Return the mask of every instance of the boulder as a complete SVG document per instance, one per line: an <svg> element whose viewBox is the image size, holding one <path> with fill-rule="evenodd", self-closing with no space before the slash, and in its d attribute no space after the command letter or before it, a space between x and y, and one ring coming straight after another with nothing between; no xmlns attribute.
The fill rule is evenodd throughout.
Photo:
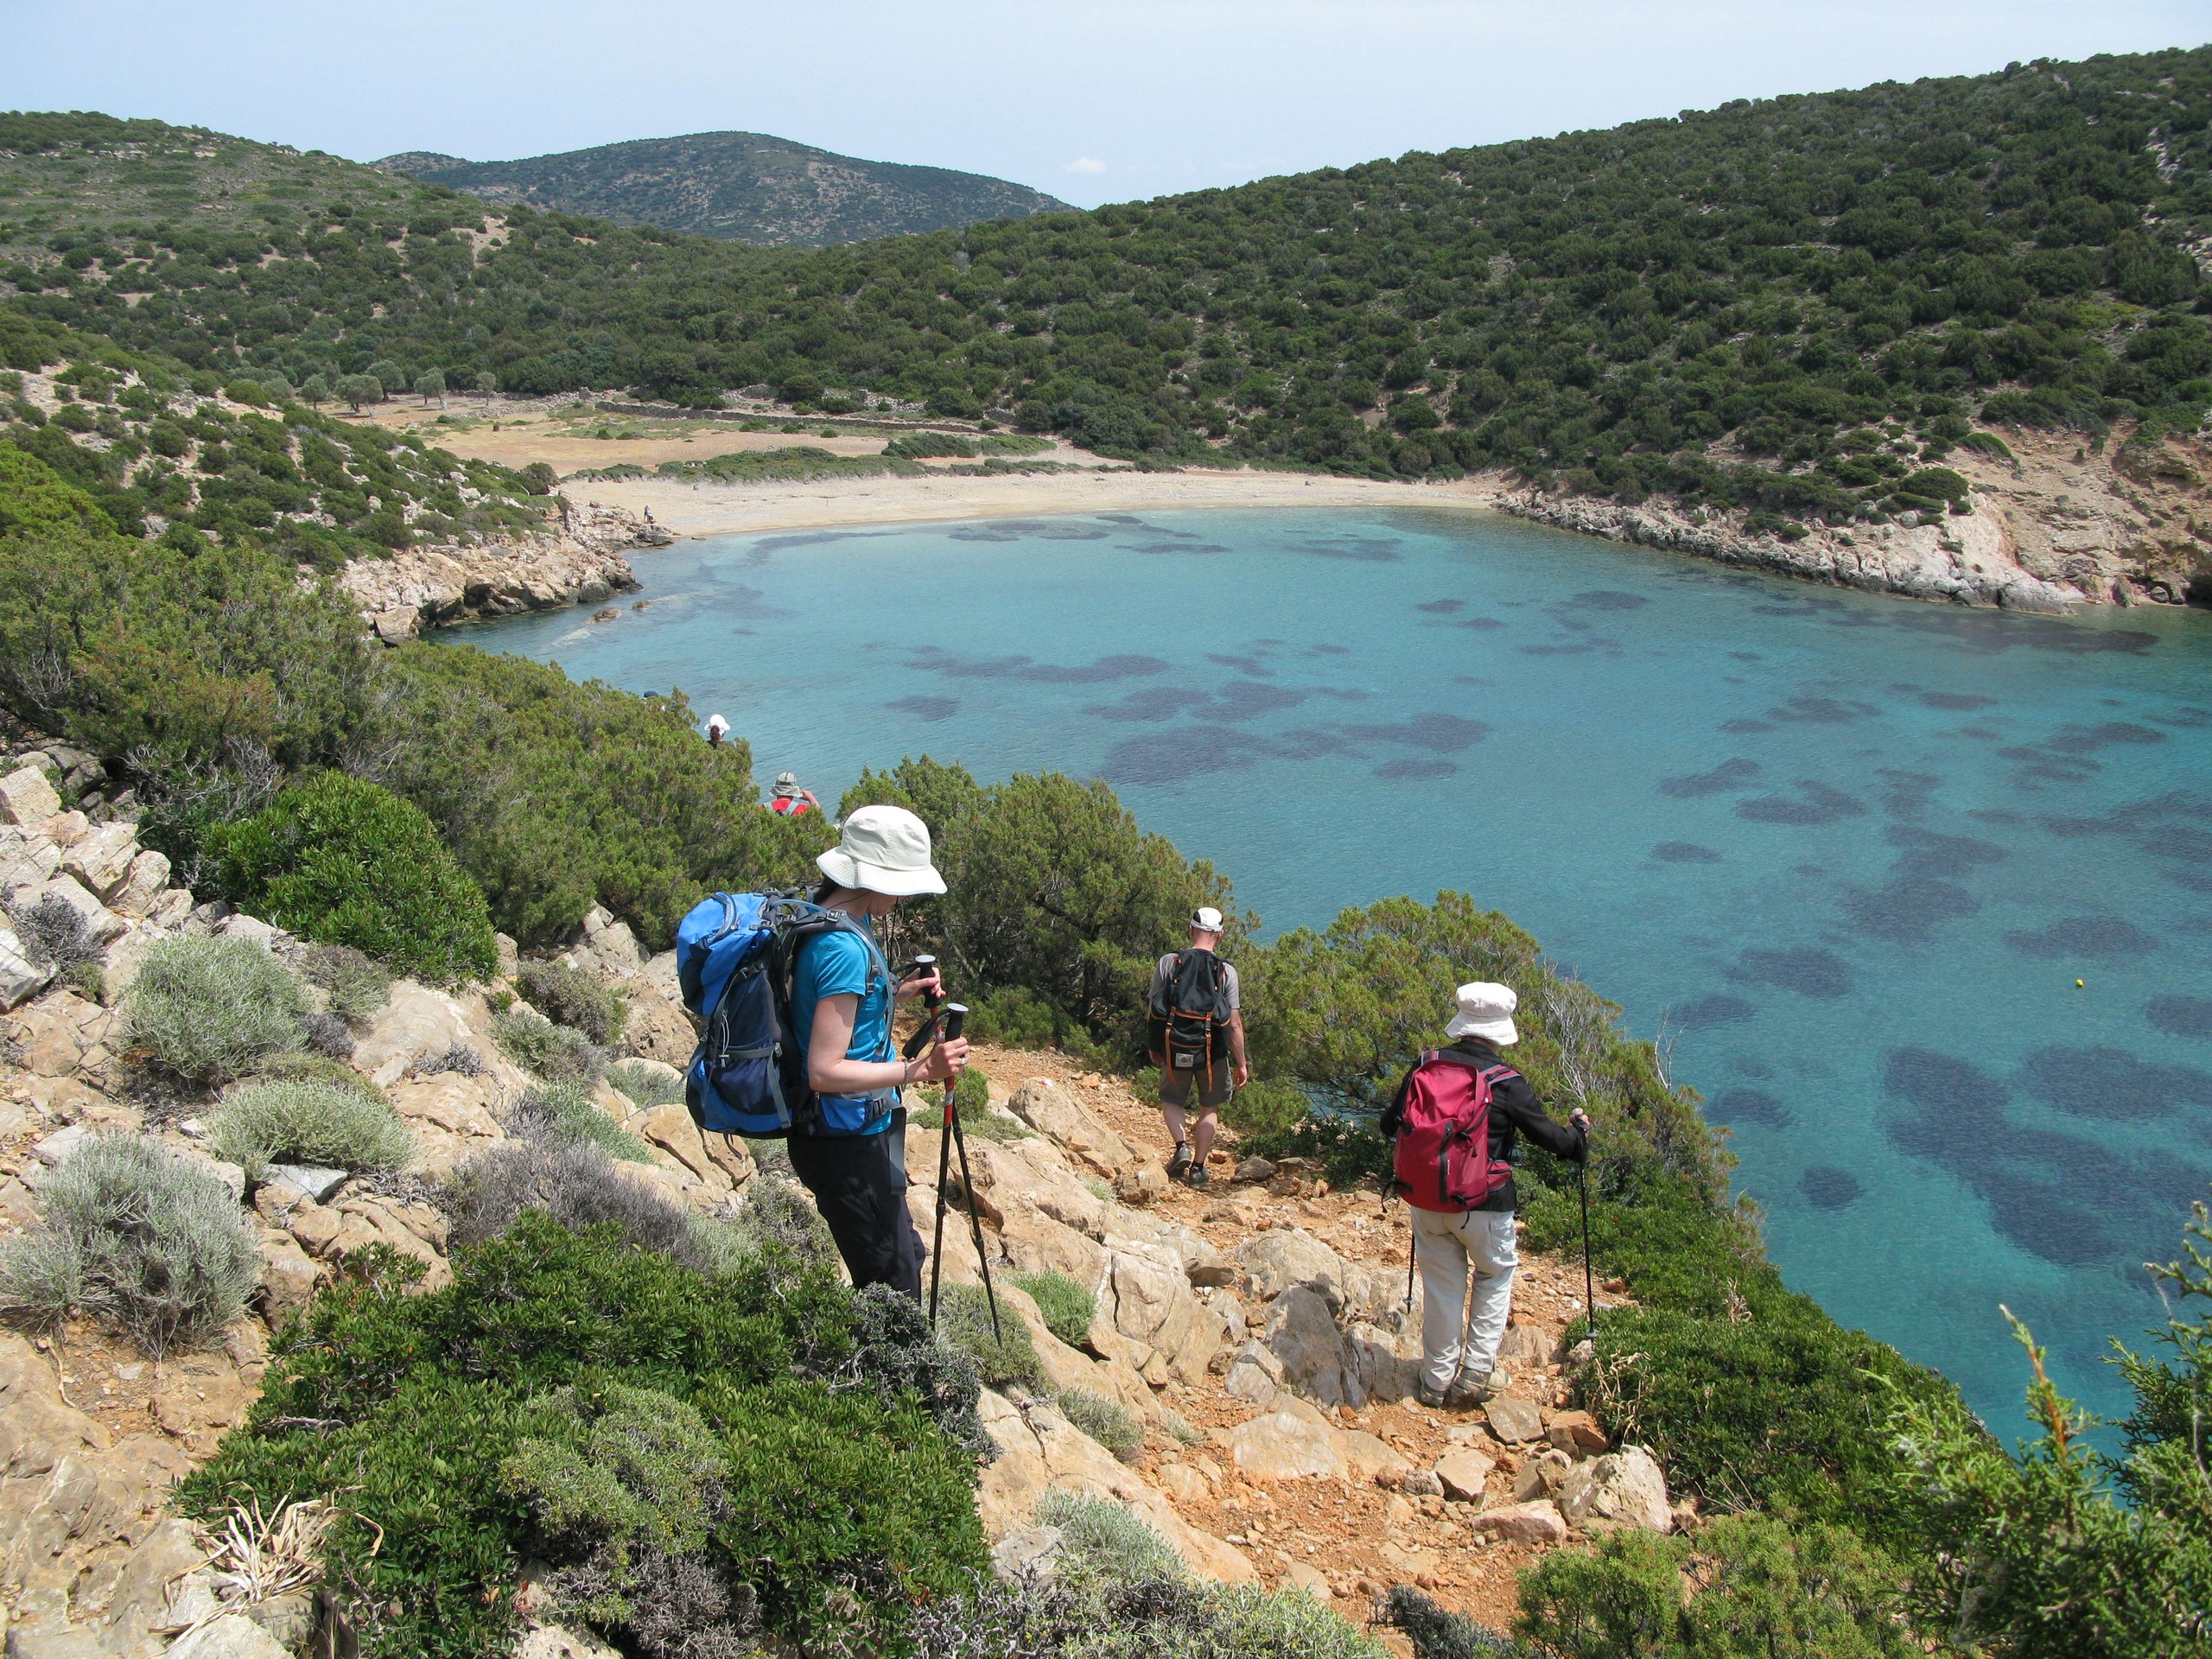
<svg viewBox="0 0 2212 1659"><path fill-rule="evenodd" d="M118 890L110 895L111 906L127 917L143 918L155 908L167 891L173 867L166 854L147 849L138 852L130 863L125 877Z"/></svg>
<svg viewBox="0 0 2212 1659"><path fill-rule="evenodd" d="M189 1522L173 1517L161 1521L130 1551L107 1609L100 1643L111 1659L145 1659L162 1651L168 1643L155 1630L175 1623L171 1583L201 1566L207 1558Z"/></svg>
<svg viewBox="0 0 2212 1659"><path fill-rule="evenodd" d="M1324 1604L1332 1599L1333 1593L1326 1575L1308 1562L1293 1560L1285 1569L1277 1587L1280 1592L1306 1595Z"/></svg>
<svg viewBox="0 0 2212 1659"><path fill-rule="evenodd" d="M40 1163L57 1169L80 1147L91 1138L91 1130L83 1124L69 1124L44 1137L31 1147L32 1156Z"/></svg>
<svg viewBox="0 0 2212 1659"><path fill-rule="evenodd" d="M273 1327L312 1300L321 1275L316 1265L290 1234L273 1227L263 1230L261 1289L264 1314Z"/></svg>
<svg viewBox="0 0 2212 1659"><path fill-rule="evenodd" d="M35 828L61 812L61 802L55 790L38 767L26 765L0 778L0 823Z"/></svg>
<svg viewBox="0 0 2212 1659"><path fill-rule="evenodd" d="M41 991L54 976L52 967L35 965L24 941L3 921L0 921L0 1012L16 1007Z"/></svg>
<svg viewBox="0 0 2212 1659"><path fill-rule="evenodd" d="M1048 1580L1054 1576L1057 1560L1064 1545L1065 1535L1061 1528L1044 1526L1010 1534L994 1545L990 1552L994 1575L1007 1581Z"/></svg>
<svg viewBox="0 0 2212 1659"><path fill-rule="evenodd" d="M454 998L404 978L393 982L387 1002L356 1046L352 1062L382 1088L396 1083L419 1060L441 1057L455 1046L484 1047L472 1028L462 1007Z"/></svg>
<svg viewBox="0 0 2212 1659"><path fill-rule="evenodd" d="M1439 1459L1433 1469L1446 1497L1465 1502L1482 1503L1486 1490L1487 1479L1494 1465L1493 1459L1478 1449L1471 1446L1449 1452Z"/></svg>
<svg viewBox="0 0 2212 1659"><path fill-rule="evenodd" d="M1484 1408L1485 1419L1501 1441L1514 1446L1541 1438L1544 1432L1541 1411L1535 1402L1516 1395L1499 1395L1488 1402Z"/></svg>
<svg viewBox="0 0 2212 1659"><path fill-rule="evenodd" d="M1160 1166L1147 1160L1128 1164L1116 1176L1114 1185L1116 1198L1123 1204L1141 1207L1149 1205L1165 1196L1168 1189L1166 1175Z"/></svg>
<svg viewBox="0 0 2212 1659"><path fill-rule="evenodd" d="M104 901L118 894L127 883L138 850L135 824L118 822L95 826L72 843L64 855L61 868Z"/></svg>
<svg viewBox="0 0 2212 1659"><path fill-rule="evenodd" d="M1264 1183L1272 1179L1276 1173L1276 1166L1267 1159L1255 1155L1246 1157L1236 1165L1232 1179L1237 1182L1249 1183Z"/></svg>
<svg viewBox="0 0 2212 1659"><path fill-rule="evenodd" d="M1247 1341L1236 1352L1230 1363L1226 1385L1228 1395L1248 1402L1264 1409L1270 1406L1283 1386L1284 1370L1273 1351L1258 1341Z"/></svg>
<svg viewBox="0 0 2212 1659"><path fill-rule="evenodd" d="M1573 1457L1602 1454L1608 1449L1608 1439L1592 1414L1585 1410L1569 1410L1554 1414L1547 1427L1547 1438L1550 1446Z"/></svg>
<svg viewBox="0 0 2212 1659"><path fill-rule="evenodd" d="M1047 1136L1101 1176L1110 1178L1138 1159L1139 1153L1074 1099L1067 1090L1052 1080L1035 1077L1022 1084L1007 1103L1014 1115L1039 1134Z"/></svg>
<svg viewBox="0 0 2212 1659"><path fill-rule="evenodd" d="M265 948L273 948L284 936L283 931L266 921L238 911L221 919L213 930L219 937L247 940L262 944Z"/></svg>
<svg viewBox="0 0 2212 1659"><path fill-rule="evenodd" d="M544 1624L525 1630L516 1647L513 1659L621 1659L618 1651L586 1630L572 1630L558 1624Z"/></svg>
<svg viewBox="0 0 2212 1659"><path fill-rule="evenodd" d="M270 1164L264 1168L264 1179L318 1203L324 1202L347 1178L348 1171L319 1166L289 1164Z"/></svg>
<svg viewBox="0 0 2212 1659"><path fill-rule="evenodd" d="M1549 1501L1536 1500L1486 1510L1472 1518L1475 1529L1507 1541L1551 1546L1566 1541L1570 1531L1558 1507Z"/></svg>
<svg viewBox="0 0 2212 1659"><path fill-rule="evenodd" d="M1232 1463L1255 1479L1275 1480L1315 1477L1348 1479L1351 1465L1337 1433L1313 1418L1286 1411L1271 1412L1229 1431L1223 1439Z"/></svg>
<svg viewBox="0 0 2212 1659"><path fill-rule="evenodd" d="M741 1188L751 1181L754 1173L753 1160L742 1143L732 1135L707 1134L692 1119L686 1106L670 1103L630 1118L627 1128L653 1146L663 1150L709 1187L721 1193Z"/></svg>
<svg viewBox="0 0 2212 1659"><path fill-rule="evenodd" d="M1554 1448L1546 1450L1524 1464L1515 1478L1514 1496L1516 1502L1525 1502L1539 1497L1556 1497L1574 1465L1568 1454Z"/></svg>
<svg viewBox="0 0 2212 1659"><path fill-rule="evenodd" d="M260 1625L241 1613L226 1613L177 1639L167 1650L170 1659L291 1659L287 1649Z"/></svg>
<svg viewBox="0 0 2212 1659"><path fill-rule="evenodd" d="M1281 1384L1324 1406L1348 1405L1356 1409L1368 1402L1366 1391L1359 1378L1357 1361L1321 1294L1304 1285L1293 1285L1274 1300L1262 1338L1279 1363Z"/></svg>
<svg viewBox="0 0 2212 1659"><path fill-rule="evenodd" d="M39 887L59 873L63 851L41 831L0 824L0 895L12 896L25 889Z"/></svg>
<svg viewBox="0 0 2212 1659"><path fill-rule="evenodd" d="M1675 1521L1663 1472L1656 1460L1640 1446L1628 1446L1573 1468L1561 1483L1557 1506L1570 1525L1592 1531L1635 1528L1662 1534L1671 1531Z"/></svg>

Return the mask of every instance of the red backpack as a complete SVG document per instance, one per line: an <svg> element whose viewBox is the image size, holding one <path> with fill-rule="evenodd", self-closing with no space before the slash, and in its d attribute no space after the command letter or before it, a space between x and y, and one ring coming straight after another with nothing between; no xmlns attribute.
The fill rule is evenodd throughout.
<svg viewBox="0 0 2212 1659"><path fill-rule="evenodd" d="M1395 1145L1395 1188L1414 1207L1433 1211L1464 1212L1478 1207L1513 1177L1512 1166L1491 1157L1489 1118L1494 1083L1519 1074L1502 1063L1484 1066L1439 1051L1425 1052L1408 1081Z"/></svg>

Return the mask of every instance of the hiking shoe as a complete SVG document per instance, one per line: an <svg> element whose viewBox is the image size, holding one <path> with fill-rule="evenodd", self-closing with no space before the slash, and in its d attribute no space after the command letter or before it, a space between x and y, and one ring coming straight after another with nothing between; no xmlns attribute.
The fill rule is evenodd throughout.
<svg viewBox="0 0 2212 1659"><path fill-rule="evenodd" d="M1446 1405L1446 1396L1444 1392L1434 1389L1425 1382L1421 1382L1416 1387L1416 1399L1421 1405L1432 1408L1441 1408Z"/></svg>
<svg viewBox="0 0 2212 1659"><path fill-rule="evenodd" d="M1493 1373L1463 1372L1446 1392L1442 1402L1449 1408L1465 1409L1484 1403L1498 1393L1497 1380Z"/></svg>
<svg viewBox="0 0 2212 1659"><path fill-rule="evenodd" d="M1186 1184L1192 1188L1203 1188L1210 1185L1210 1175L1203 1162L1193 1161L1190 1166L1185 1178Z"/></svg>
<svg viewBox="0 0 2212 1659"><path fill-rule="evenodd" d="M1166 1168L1166 1173L1170 1179L1180 1179L1192 1166L1191 1149L1186 1143L1178 1142Z"/></svg>

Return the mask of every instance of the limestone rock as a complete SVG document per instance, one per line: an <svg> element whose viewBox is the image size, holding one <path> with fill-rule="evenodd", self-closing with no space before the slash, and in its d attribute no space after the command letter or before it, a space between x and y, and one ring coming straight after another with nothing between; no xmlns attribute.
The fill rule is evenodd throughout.
<svg viewBox="0 0 2212 1659"><path fill-rule="evenodd" d="M1308 1562L1293 1560L1284 1572L1277 1589L1287 1592L1301 1593L1324 1604L1331 1599L1333 1593L1326 1576Z"/></svg>
<svg viewBox="0 0 2212 1659"><path fill-rule="evenodd" d="M1486 1510L1473 1518L1474 1528L1508 1541L1546 1545L1563 1543L1568 1536L1568 1527L1558 1507L1548 1500L1535 1500Z"/></svg>
<svg viewBox="0 0 2212 1659"><path fill-rule="evenodd" d="M138 851L135 825L118 822L95 826L67 849L61 868L104 901L116 895L126 884Z"/></svg>
<svg viewBox="0 0 2212 1659"><path fill-rule="evenodd" d="M1256 1155L1246 1157L1238 1163L1233 1173L1233 1180L1244 1183L1264 1183L1272 1179L1276 1173L1276 1166L1267 1159Z"/></svg>
<svg viewBox="0 0 2212 1659"><path fill-rule="evenodd" d="M1140 1207L1148 1205L1165 1196L1167 1191L1166 1179L1161 1168L1148 1162L1135 1162L1126 1166L1115 1179L1115 1195L1124 1204Z"/></svg>
<svg viewBox="0 0 2212 1659"><path fill-rule="evenodd" d="M990 1552L994 1575L1009 1581L1043 1580L1053 1578L1056 1562L1064 1543L1065 1535L1060 1528L1045 1526L1010 1534L994 1545Z"/></svg>
<svg viewBox="0 0 2212 1659"><path fill-rule="evenodd" d="M1501 1395L1489 1401L1484 1407L1485 1417L1494 1433L1507 1445L1516 1445L1540 1438L1544 1431L1541 1408L1533 1402L1522 1397Z"/></svg>
<svg viewBox="0 0 2212 1659"><path fill-rule="evenodd" d="M264 1229L261 1249L263 1265L261 1285L264 1310L273 1326L302 1308L313 1299L320 1277L316 1265L289 1233L276 1228Z"/></svg>
<svg viewBox="0 0 2212 1659"><path fill-rule="evenodd" d="M246 940L262 944L265 948L274 947L284 936L282 931L266 921L239 911L224 918L217 924L214 931L219 937Z"/></svg>
<svg viewBox="0 0 2212 1659"><path fill-rule="evenodd" d="M348 1171L319 1166L288 1164L270 1164L264 1168L264 1180L276 1184L317 1203L324 1202L347 1178Z"/></svg>
<svg viewBox="0 0 2212 1659"><path fill-rule="evenodd" d="M1577 1467L1562 1481L1557 1506L1571 1525L1594 1531L1630 1527L1665 1534L1672 1529L1674 1518L1662 1470L1642 1447L1627 1446Z"/></svg>
<svg viewBox="0 0 2212 1659"><path fill-rule="evenodd" d="M167 855L152 849L139 851L131 861L122 884L110 897L111 906L127 917L144 918L153 910L166 891L173 868Z"/></svg>
<svg viewBox="0 0 2212 1659"><path fill-rule="evenodd" d="M1436 1462L1435 1471L1446 1497L1480 1503L1486 1489L1487 1479L1494 1465L1492 1459L1471 1446L1447 1452Z"/></svg>
<svg viewBox="0 0 2212 1659"><path fill-rule="evenodd" d="M1397 1489L1409 1497L1444 1497L1446 1491L1442 1479L1433 1469L1427 1470L1414 1468L1402 1472L1397 1478Z"/></svg>
<svg viewBox="0 0 2212 1659"><path fill-rule="evenodd" d="M1230 1364L1225 1390L1233 1397L1243 1399L1264 1409L1273 1402L1283 1385L1283 1366L1272 1350L1258 1341L1247 1341L1237 1351Z"/></svg>
<svg viewBox="0 0 2212 1659"><path fill-rule="evenodd" d="M618 1651L587 1630L573 1630L557 1624L545 1624L526 1630L517 1646L514 1659L621 1659Z"/></svg>
<svg viewBox="0 0 2212 1659"><path fill-rule="evenodd" d="M1516 1475L1514 1490L1515 1501L1522 1502L1543 1497L1556 1497L1574 1465L1573 1459L1565 1452L1551 1447L1526 1462Z"/></svg>
<svg viewBox="0 0 2212 1659"><path fill-rule="evenodd" d="M26 765L0 779L0 823L35 828L61 811L60 798L37 766Z"/></svg>
<svg viewBox="0 0 2212 1659"><path fill-rule="evenodd" d="M474 1047L483 1054L492 1074L498 1075L502 1063L471 1027L466 1009L454 997L404 978L393 983L388 1001L355 1047L352 1063L383 1088L396 1083L419 1060L439 1058L456 1046Z"/></svg>
<svg viewBox="0 0 2212 1659"><path fill-rule="evenodd" d="M1335 1433L1317 1421L1284 1410L1260 1416L1228 1432L1224 1440L1231 1460L1249 1476L1266 1481L1320 1476L1343 1480L1351 1477L1351 1465Z"/></svg>
<svg viewBox="0 0 2212 1659"><path fill-rule="evenodd" d="M70 1124L41 1139L31 1147L32 1156L48 1167L59 1168L80 1147L92 1137L90 1130L83 1124Z"/></svg>
<svg viewBox="0 0 2212 1659"><path fill-rule="evenodd" d="M1100 1175L1111 1178L1140 1156L1125 1141L1077 1102L1065 1088L1050 1079L1036 1078L1025 1083L1007 1103L1014 1115L1039 1134L1047 1136Z"/></svg>
<svg viewBox="0 0 2212 1659"><path fill-rule="evenodd" d="M1357 1361L1332 1316L1327 1302L1319 1293L1300 1283L1286 1289L1271 1305L1262 1338L1280 1365L1281 1384L1324 1406L1348 1405L1356 1409L1368 1402L1365 1389L1359 1378Z"/></svg>
<svg viewBox="0 0 2212 1659"><path fill-rule="evenodd" d="M1573 1457L1604 1453L1608 1449L1608 1440L1592 1415L1584 1409L1555 1413L1547 1428L1547 1439L1552 1446Z"/></svg>
<svg viewBox="0 0 2212 1659"><path fill-rule="evenodd" d="M707 1134L692 1119L686 1106L672 1103L654 1108L630 1120L631 1131L668 1154L704 1185L719 1192L727 1192L749 1183L754 1173L753 1160L741 1141L729 1135Z"/></svg>
<svg viewBox="0 0 2212 1659"><path fill-rule="evenodd" d="M54 976L52 967L35 965L24 942L3 920L0 920L0 1010L13 1009L46 988Z"/></svg>

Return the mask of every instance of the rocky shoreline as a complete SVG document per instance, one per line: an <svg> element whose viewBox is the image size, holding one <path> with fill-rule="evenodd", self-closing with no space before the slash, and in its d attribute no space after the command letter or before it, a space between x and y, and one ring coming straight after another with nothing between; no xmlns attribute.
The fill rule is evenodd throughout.
<svg viewBox="0 0 2212 1659"><path fill-rule="evenodd" d="M634 512L596 504L569 512L559 531L471 545L423 546L396 550L388 559L349 561L337 581L378 638L390 645L416 637L430 626L475 617L493 617L601 602L641 586L623 550L668 546L676 537Z"/></svg>

